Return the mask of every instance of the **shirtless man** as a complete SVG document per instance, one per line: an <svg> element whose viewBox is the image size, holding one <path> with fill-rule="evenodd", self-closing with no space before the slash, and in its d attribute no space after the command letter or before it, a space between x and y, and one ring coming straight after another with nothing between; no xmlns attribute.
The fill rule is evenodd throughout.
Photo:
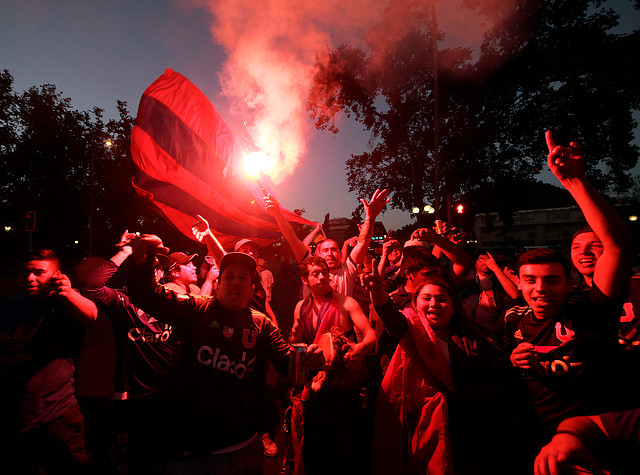
<svg viewBox="0 0 640 475"><path fill-rule="evenodd" d="M298 406L294 400L294 456L299 464L303 458L306 474L327 473L339 466L341 473L358 473L363 466L365 449L355 442L366 440L362 433L362 420L363 412L359 384L355 381L344 386L344 375L331 370L342 367L357 371L363 367L363 357L373 352L376 342L375 333L359 305L353 298L334 291L330 284L330 271L325 261L318 256L310 256L300 265L302 282L309 287L310 295L298 303L295 309L291 340L296 343L318 344L327 332L347 340L348 349L340 362L339 357L329 361L329 368L326 372L326 379L319 388L317 377L311 387L313 391L304 390ZM300 419L300 409L304 420L304 446L300 449L300 426L295 425ZM363 336L360 342L356 341L356 331ZM329 439L335 442L329 446L325 444Z"/></svg>

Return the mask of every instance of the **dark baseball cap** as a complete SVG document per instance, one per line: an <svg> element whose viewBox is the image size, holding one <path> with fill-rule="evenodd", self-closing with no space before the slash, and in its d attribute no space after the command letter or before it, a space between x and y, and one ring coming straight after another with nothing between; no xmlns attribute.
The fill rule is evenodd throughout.
<svg viewBox="0 0 640 475"><path fill-rule="evenodd" d="M241 265L245 267L249 270L251 275L255 274L256 268L256 262L254 258L247 254L239 252L231 252L223 256L220 263L220 276L224 273L225 268L229 265L233 264L237 264Z"/></svg>
<svg viewBox="0 0 640 475"><path fill-rule="evenodd" d="M177 266L186 264L190 262L199 255L195 254L189 255L182 252L173 252L167 256L169 260L169 265L166 271L170 271Z"/></svg>

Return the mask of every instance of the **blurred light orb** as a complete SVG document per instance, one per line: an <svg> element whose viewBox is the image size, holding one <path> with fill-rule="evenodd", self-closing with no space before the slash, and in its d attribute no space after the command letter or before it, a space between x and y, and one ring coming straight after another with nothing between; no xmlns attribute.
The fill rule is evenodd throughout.
<svg viewBox="0 0 640 475"><path fill-rule="evenodd" d="M243 166L245 173L253 177L258 178L262 174L268 174L268 171L275 165L273 158L264 152L257 151L245 155Z"/></svg>

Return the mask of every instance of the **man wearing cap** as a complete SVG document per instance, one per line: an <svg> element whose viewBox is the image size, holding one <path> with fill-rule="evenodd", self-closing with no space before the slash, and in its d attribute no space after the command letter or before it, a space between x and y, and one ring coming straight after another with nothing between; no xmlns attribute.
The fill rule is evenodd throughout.
<svg viewBox="0 0 640 475"><path fill-rule="evenodd" d="M95 302L111 320L116 351L116 370L114 376L114 391L113 464L121 471L128 467L132 473L151 470L154 465L160 463L165 451L166 433L173 429L167 417L157 417L165 412L175 377L175 366L177 341L170 325L159 321L131 303L126 290L112 288L106 285L132 253L132 247L122 244L136 235L125 231L116 247L118 251L114 256L97 267L89 276L83 290L84 295ZM158 270L163 268L158 264L153 271L157 282L159 277ZM167 268L171 264L164 262ZM168 261L166 256L161 258Z"/></svg>
<svg viewBox="0 0 640 475"><path fill-rule="evenodd" d="M256 433L256 404L260 403L256 388L260 382L255 367L264 359L271 361L279 372L286 374L288 367L288 346L275 326L265 315L247 306L253 291L252 280L256 270L255 260L247 254L233 252L225 255L220 262L220 275L216 298L202 299L192 295L179 295L154 283L152 268L158 250L166 250L157 236L144 235L131 241L134 260L139 265L132 270L130 290L132 300L155 315L159 319L171 324L182 340L182 351L178 376L177 418L180 422L176 443L180 451L167 468L169 473L261 473L263 447ZM310 345L307 355L310 367L317 369L325 362L321 351Z"/></svg>
<svg viewBox="0 0 640 475"><path fill-rule="evenodd" d="M168 281L164 287L180 294L189 294L206 296L210 296L212 292L214 277L216 270L212 267L208 274L201 289L196 285L197 279L197 270L192 261L199 255L195 254L189 255L182 252L173 252L167 256L169 261L166 277Z"/></svg>
<svg viewBox="0 0 640 475"><path fill-rule="evenodd" d="M227 253L210 229L208 222L204 217L197 215L198 220L192 227L192 231L197 240L201 242L207 246L207 255L213 257L218 263ZM278 326L276 317L266 297L265 289L263 288L260 274L256 271L253 280L254 291L249 303L250 307L263 313L269 317L276 326ZM240 252L249 255L254 259L258 259L259 249L258 245L250 239L245 238L239 240L234 246L234 252Z"/></svg>

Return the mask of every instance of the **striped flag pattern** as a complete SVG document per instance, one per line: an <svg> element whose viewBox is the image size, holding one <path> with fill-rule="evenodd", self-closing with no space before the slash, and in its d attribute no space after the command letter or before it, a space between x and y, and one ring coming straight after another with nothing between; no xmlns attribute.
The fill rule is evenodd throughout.
<svg viewBox="0 0 640 475"><path fill-rule="evenodd" d="M260 186L226 172L233 150L233 136L220 115L203 93L182 75L168 68L143 94L131 138L131 155L139 171L132 181L137 193L144 198L164 217L185 235L193 239L191 227L195 222L195 216L199 214L207 219L213 232L225 248L231 248L236 241L242 238L250 238L260 245L266 245L281 235L274 219L265 211ZM313 223L283 208L284 217L291 222L314 225Z"/></svg>

